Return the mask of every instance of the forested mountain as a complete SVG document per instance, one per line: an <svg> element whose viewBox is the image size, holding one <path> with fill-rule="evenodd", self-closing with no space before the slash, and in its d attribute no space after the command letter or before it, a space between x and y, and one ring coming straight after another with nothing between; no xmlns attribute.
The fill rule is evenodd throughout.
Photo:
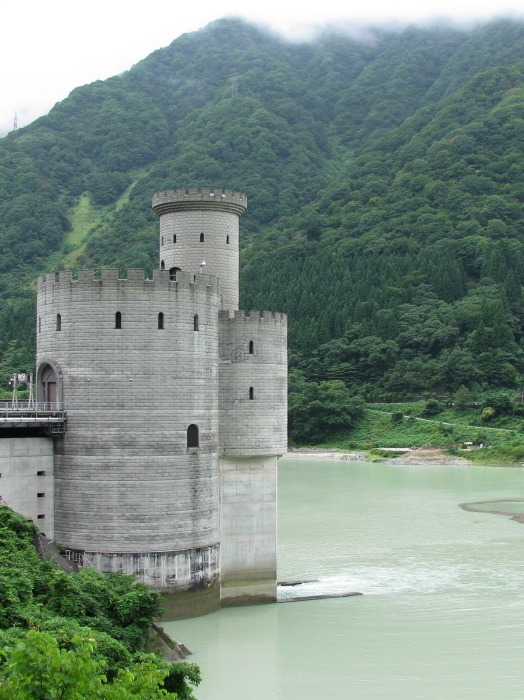
<svg viewBox="0 0 524 700"><path fill-rule="evenodd" d="M437 389L517 387L524 372L522 284L524 280L524 23L500 20L464 32L450 27L408 28L400 33L371 28L362 41L330 33L311 43L290 43L239 20L220 20L155 52L122 75L77 88L45 116L0 142L0 382L13 370L31 367L34 342L34 279L41 271L85 267L157 267L157 222L149 206L152 192L172 187L217 186L246 192L250 206L242 221L242 308L283 310L290 314L291 366L312 382L341 379L351 391L370 396L403 396Z"/></svg>

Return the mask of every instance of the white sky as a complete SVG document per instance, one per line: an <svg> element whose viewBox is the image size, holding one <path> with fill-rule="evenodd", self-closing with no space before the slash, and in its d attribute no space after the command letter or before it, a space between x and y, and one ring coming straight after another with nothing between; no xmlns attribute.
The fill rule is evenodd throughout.
<svg viewBox="0 0 524 700"><path fill-rule="evenodd" d="M329 24L339 28L365 23L378 24L412 21L423 22L440 18L452 18L459 21L485 20L500 15L524 18L524 6L521 0L410 0L372 0L344 3L339 0L329 0L291 3L285 0L265 0L251 5L241 0L181 0L156 0L150 3L133 4L133 0L47 0L28 0L21 2L6 0L1 14L2 29L0 41L0 137L13 128L14 112L18 114L18 127L24 126L48 111L57 102L65 98L74 87L121 73L156 49L166 46L182 33L194 31L221 17L239 16L253 22L264 24L292 38L304 38L311 34L314 27Z"/></svg>

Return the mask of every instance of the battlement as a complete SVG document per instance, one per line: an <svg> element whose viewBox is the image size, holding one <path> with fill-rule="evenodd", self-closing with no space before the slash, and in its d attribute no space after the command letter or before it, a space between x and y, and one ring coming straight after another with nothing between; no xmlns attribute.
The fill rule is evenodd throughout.
<svg viewBox="0 0 524 700"><path fill-rule="evenodd" d="M158 216L166 213L190 209L207 209L227 211L241 216L247 208L247 198L244 194L230 190L202 188L200 192L197 188L191 188L187 191L183 188L175 190L168 190L155 193L152 198L152 207Z"/></svg>
<svg viewBox="0 0 524 700"><path fill-rule="evenodd" d="M132 268L127 270L127 278L119 278L119 269L102 269L99 277L95 277L95 270L78 270L76 279L73 275L73 271L61 271L57 273L48 273L38 278L38 291L43 291L47 288L71 288L76 289L109 288L120 287L124 289L143 289L165 288L175 290L185 288L190 288L220 293L220 283L217 276L200 273L194 274L182 271L178 271L174 280L169 271L154 269L153 280L146 277L143 269Z"/></svg>
<svg viewBox="0 0 524 700"><path fill-rule="evenodd" d="M234 322L244 324L250 324L271 323L287 325L287 317L286 313L265 311L253 311L247 312L243 310L236 310L232 311L226 310L221 310L219 313L219 321L226 322Z"/></svg>

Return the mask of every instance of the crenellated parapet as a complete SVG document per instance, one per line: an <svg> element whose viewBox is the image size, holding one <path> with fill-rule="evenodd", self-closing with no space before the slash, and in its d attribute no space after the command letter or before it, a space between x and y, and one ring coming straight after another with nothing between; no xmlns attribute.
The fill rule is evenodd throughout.
<svg viewBox="0 0 524 700"><path fill-rule="evenodd" d="M196 188L183 189L169 190L155 193L152 198L152 207L158 216L170 212L186 209L192 209L196 206L200 209L217 209L229 211L241 216L247 208L247 198L244 194L230 190L203 188L200 191Z"/></svg>
<svg viewBox="0 0 524 700"><path fill-rule="evenodd" d="M38 290L43 292L50 289L90 290L107 288L112 289L118 287L125 291L134 289L142 291L146 289L153 291L158 288L170 290L175 292L182 289L203 290L216 293L220 293L220 281L216 276L201 273L193 274L189 272L179 271L171 273L167 270L154 270L152 279L146 277L143 269L133 268L127 270L126 278L119 278L119 269L102 269L98 276L94 270L78 270L75 276L71 270L55 273L48 273L39 277L37 285Z"/></svg>
<svg viewBox="0 0 524 700"><path fill-rule="evenodd" d="M232 311L224 310L219 312L219 320L226 323L234 323L243 324L246 329L260 324L279 324L287 327L287 317L286 313L266 311L253 311L247 312L244 310L236 310Z"/></svg>

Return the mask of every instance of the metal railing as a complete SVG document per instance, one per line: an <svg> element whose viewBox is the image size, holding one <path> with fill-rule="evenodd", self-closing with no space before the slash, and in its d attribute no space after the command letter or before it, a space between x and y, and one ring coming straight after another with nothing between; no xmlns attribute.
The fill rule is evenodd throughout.
<svg viewBox="0 0 524 700"><path fill-rule="evenodd" d="M66 410L66 406L64 402L41 402L25 400L0 400L0 414L3 415L10 413L62 413Z"/></svg>

